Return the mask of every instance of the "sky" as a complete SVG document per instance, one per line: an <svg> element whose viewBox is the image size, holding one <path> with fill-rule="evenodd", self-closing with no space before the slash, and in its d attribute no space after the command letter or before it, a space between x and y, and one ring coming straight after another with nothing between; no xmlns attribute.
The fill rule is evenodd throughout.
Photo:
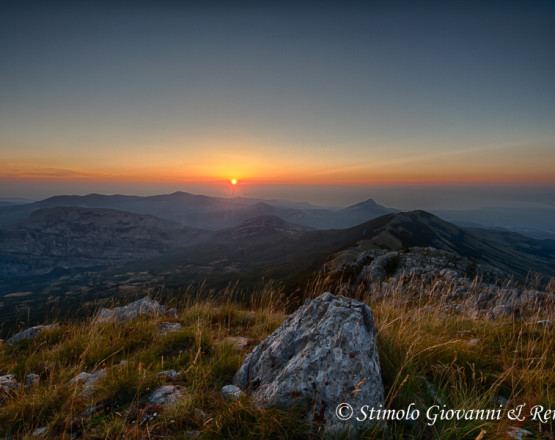
<svg viewBox="0 0 555 440"><path fill-rule="evenodd" d="M0 197L43 198L53 194L120 193L145 195L179 190L214 195L238 195L303 200L330 205L343 205L372 197L392 207L420 203L422 208L538 203L555 207L555 2L534 0L518 2L368 2L363 6L354 2L147 2L4 2L0 9ZM230 189L229 179L240 182Z"/></svg>

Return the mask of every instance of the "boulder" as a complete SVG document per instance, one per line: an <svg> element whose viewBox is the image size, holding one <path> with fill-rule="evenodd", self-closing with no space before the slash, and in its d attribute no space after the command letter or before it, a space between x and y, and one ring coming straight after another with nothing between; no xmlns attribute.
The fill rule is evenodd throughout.
<svg viewBox="0 0 555 440"><path fill-rule="evenodd" d="M32 327L18 333L7 340L7 343L14 344L23 340L29 339L33 339L40 335L44 331L49 330L55 327L55 325L39 325Z"/></svg>
<svg viewBox="0 0 555 440"><path fill-rule="evenodd" d="M170 309L166 311L165 306L161 305L156 301L152 300L148 297L146 297L125 306L109 309L103 308L96 314L93 320L93 323L98 324L104 324L114 322L121 324L134 319L141 315L152 316L166 315L173 318L177 318L176 309Z"/></svg>
<svg viewBox="0 0 555 440"><path fill-rule="evenodd" d="M338 431L349 427L334 416L339 403L348 403L357 411L364 405L377 408L384 403L384 392L376 343L377 332L372 312L368 306L360 302L328 292L311 301L307 300L304 306L288 317L280 327L253 350L243 363L233 380L234 384L244 390L261 406L273 405L288 406L294 403L306 404L310 411L307 415L307 421L323 423L328 431ZM351 426L352 432L361 429L362 423L354 422Z"/></svg>

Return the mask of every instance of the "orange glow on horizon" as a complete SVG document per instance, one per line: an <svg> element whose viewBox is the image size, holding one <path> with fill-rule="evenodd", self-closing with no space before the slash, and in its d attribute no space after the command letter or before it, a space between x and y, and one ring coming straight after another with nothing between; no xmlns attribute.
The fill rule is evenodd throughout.
<svg viewBox="0 0 555 440"><path fill-rule="evenodd" d="M33 162L0 161L0 181L32 181L85 182L125 182L152 183L226 185L235 188L257 185L344 185L455 184L503 184L508 183L519 184L555 184L555 176L548 161L543 161L541 165L521 161L518 169L508 162L504 167L492 168L488 162L456 163L451 162L427 164L417 166L370 163L348 166L321 164L308 164L304 162L266 162L253 160L235 160L230 159L225 161L221 159L204 162L200 161L193 165L183 163L168 165L164 163L145 165L143 163L124 166L96 166L84 167L76 163L70 163L57 167L53 164Z"/></svg>

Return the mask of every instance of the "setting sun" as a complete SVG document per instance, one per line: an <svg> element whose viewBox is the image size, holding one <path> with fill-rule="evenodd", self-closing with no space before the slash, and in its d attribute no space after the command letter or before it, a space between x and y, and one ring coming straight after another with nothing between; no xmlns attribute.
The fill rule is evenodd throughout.
<svg viewBox="0 0 555 440"><path fill-rule="evenodd" d="M237 179L233 179L229 182L233 185L237 185L238 182Z"/></svg>

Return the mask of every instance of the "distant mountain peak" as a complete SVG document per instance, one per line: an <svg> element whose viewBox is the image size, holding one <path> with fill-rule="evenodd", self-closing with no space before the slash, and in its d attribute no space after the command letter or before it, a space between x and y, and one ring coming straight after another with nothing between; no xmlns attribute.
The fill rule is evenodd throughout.
<svg viewBox="0 0 555 440"><path fill-rule="evenodd" d="M342 210L345 212L370 211L383 211L383 213L398 212L398 211L394 209L388 208L375 202L372 198L366 200L347 207Z"/></svg>

